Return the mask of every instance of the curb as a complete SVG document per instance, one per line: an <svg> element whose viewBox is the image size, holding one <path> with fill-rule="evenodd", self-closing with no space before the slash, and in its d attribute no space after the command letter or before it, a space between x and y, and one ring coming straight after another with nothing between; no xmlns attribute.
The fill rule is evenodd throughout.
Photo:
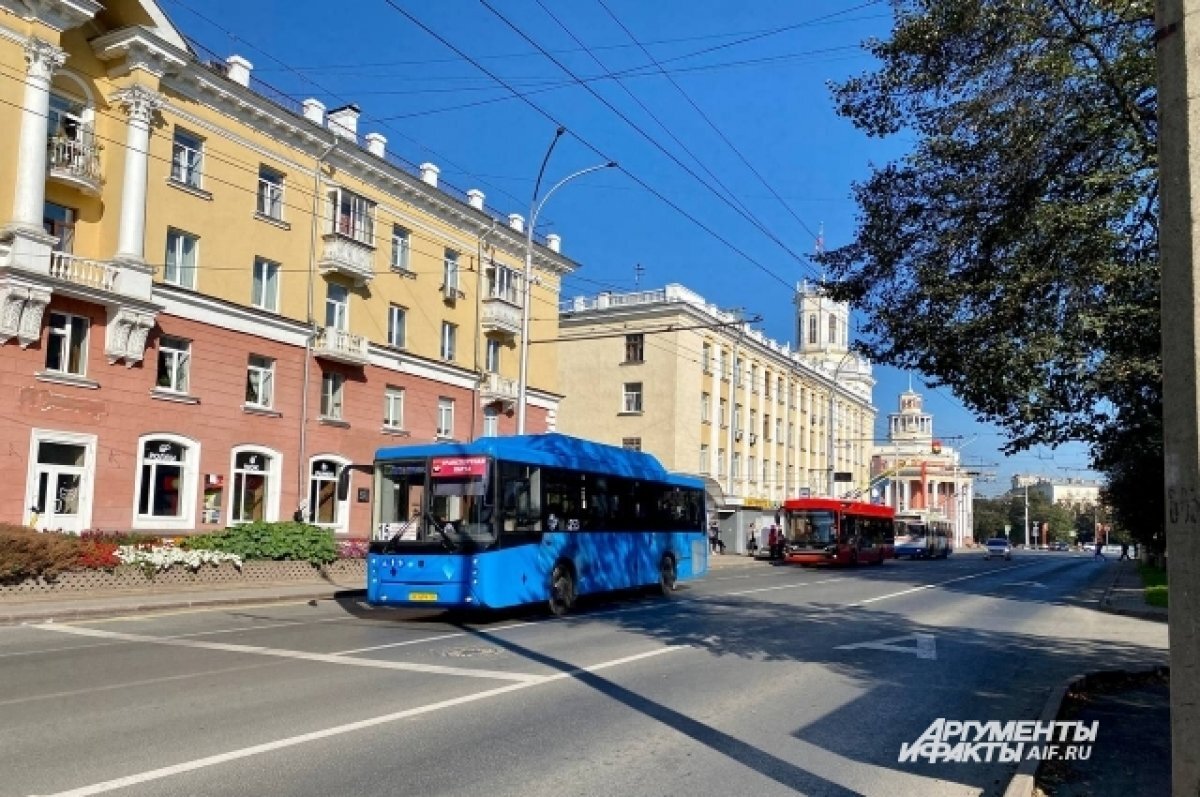
<svg viewBox="0 0 1200 797"><path fill-rule="evenodd" d="M1057 720L1066 697L1071 691L1087 685L1090 679L1106 674L1149 675L1161 672L1170 668L1163 666L1158 666L1149 669L1131 670L1106 670L1073 676L1054 689L1044 706L1039 718L1039 722L1049 722ZM1036 782L1036 776L1043 762L1037 759L1020 761L1016 772L1003 794L1003 797L1032 797Z"/></svg>
<svg viewBox="0 0 1200 797"><path fill-rule="evenodd" d="M108 617L133 613L163 611L231 605L247 605L265 603L281 603L299 601L355 599L365 597L366 589L326 590L295 594L284 594L269 592L255 596L217 597L210 595L203 598L137 602L117 606L77 607L48 607L44 613L33 610L7 615L0 607L0 625L17 625Z"/></svg>
<svg viewBox="0 0 1200 797"><path fill-rule="evenodd" d="M1168 613L1148 610L1115 607L1111 605L1111 594L1121 576L1121 571L1118 567L1114 574L1101 599L1099 606L1100 610L1111 614L1164 623L1168 622Z"/></svg>

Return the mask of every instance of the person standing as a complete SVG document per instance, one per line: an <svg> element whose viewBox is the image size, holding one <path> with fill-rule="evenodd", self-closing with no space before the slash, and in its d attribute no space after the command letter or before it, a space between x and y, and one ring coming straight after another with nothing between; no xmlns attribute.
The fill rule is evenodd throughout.
<svg viewBox="0 0 1200 797"><path fill-rule="evenodd" d="M1132 560L1132 559L1129 555L1129 543L1123 542L1121 545L1121 555L1119 561Z"/></svg>
<svg viewBox="0 0 1200 797"><path fill-rule="evenodd" d="M755 524L751 523L747 532L747 540L746 545L748 554L753 557L756 553L758 546L756 536Z"/></svg>
<svg viewBox="0 0 1200 797"><path fill-rule="evenodd" d="M1107 559L1103 552L1103 546L1100 540L1098 538L1095 542L1095 547L1094 558Z"/></svg>

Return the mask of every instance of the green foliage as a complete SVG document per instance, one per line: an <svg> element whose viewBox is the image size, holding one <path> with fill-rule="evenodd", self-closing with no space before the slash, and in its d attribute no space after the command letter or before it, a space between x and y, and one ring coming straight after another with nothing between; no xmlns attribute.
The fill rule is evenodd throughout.
<svg viewBox="0 0 1200 797"><path fill-rule="evenodd" d="M825 254L833 297L855 303L869 318L861 348L877 362L922 372L952 390L976 415L1008 430L1010 453L1038 444L1084 441L1093 447L1094 465L1110 476L1110 501L1128 528L1161 529L1161 363L1159 311L1157 118L1153 7L1151 0L1063 0L1015 3L1010 0L895 0L896 23L890 40L868 43L880 67L834 87L837 109L863 131L880 137L903 132L915 141L907 157L881 166L854 190L861 212L854 242Z"/></svg>
<svg viewBox="0 0 1200 797"><path fill-rule="evenodd" d="M205 549L222 551L238 555L244 560L290 560L307 561L315 565L325 564L338 559L333 533L326 529L298 522L254 522L231 527L217 533L188 537L181 541L182 547L194 550Z"/></svg>
<svg viewBox="0 0 1200 797"><path fill-rule="evenodd" d="M1168 607L1168 596L1167 571L1163 568L1143 564L1138 566L1145 590L1145 601L1152 606Z"/></svg>
<svg viewBox="0 0 1200 797"><path fill-rule="evenodd" d="M51 579L61 573L76 568L81 550L79 538L68 534L53 532L39 532L27 527L0 523L0 581L18 581L26 578L41 577Z"/></svg>

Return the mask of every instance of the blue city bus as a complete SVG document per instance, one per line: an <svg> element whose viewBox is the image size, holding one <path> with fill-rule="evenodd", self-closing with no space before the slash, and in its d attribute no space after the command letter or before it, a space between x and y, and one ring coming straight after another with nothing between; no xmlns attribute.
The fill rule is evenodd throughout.
<svg viewBox="0 0 1200 797"><path fill-rule="evenodd" d="M373 532L367 559L367 600L373 606L420 606L452 609L508 607L545 601L553 614L566 614L581 595L650 586L669 596L679 580L693 579L708 571L704 484L697 478L671 474L651 455L558 434L482 438L472 443L441 443L380 448L374 464Z"/></svg>

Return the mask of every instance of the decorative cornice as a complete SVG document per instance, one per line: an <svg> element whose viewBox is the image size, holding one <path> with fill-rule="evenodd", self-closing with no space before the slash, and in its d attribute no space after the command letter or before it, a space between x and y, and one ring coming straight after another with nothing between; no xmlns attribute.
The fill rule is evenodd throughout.
<svg viewBox="0 0 1200 797"><path fill-rule="evenodd" d="M102 10L102 5L95 0L0 0L0 8L6 8L21 19L32 22L37 21L59 32L78 27L92 19Z"/></svg>
<svg viewBox="0 0 1200 797"><path fill-rule="evenodd" d="M191 55L167 42L145 27L136 26L117 30L91 40L93 52L102 61L111 62L107 72L110 77L121 77L140 69L158 77L181 69L191 61Z"/></svg>

